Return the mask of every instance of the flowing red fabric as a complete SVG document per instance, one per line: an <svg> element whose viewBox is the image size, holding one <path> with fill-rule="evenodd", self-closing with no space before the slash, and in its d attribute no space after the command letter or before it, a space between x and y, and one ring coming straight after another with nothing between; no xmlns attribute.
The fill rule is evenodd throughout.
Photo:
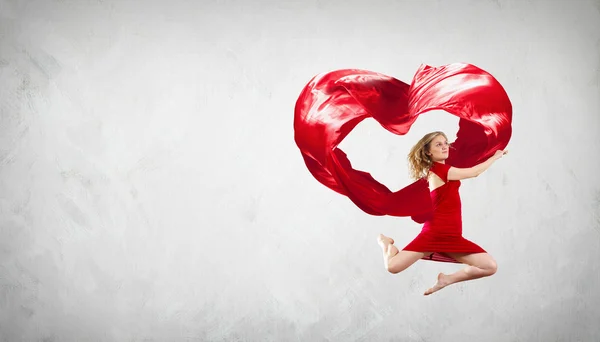
<svg viewBox="0 0 600 342"><path fill-rule="evenodd" d="M405 135L418 116L432 110L443 110L460 118L459 128L453 150L446 162L454 167L471 167L489 158L499 149L504 149L511 138L512 106L507 94L499 82L487 72L471 64L455 63L438 67L420 65L410 85L387 75L365 70L351 69L338 70L315 76L303 89L296 103L294 121L295 141L310 172L317 180L334 191L346 196L365 212L372 215L411 216L416 222L423 223L431 216L433 210L427 180L421 179L395 192L375 180L369 173L354 169L345 153L336 146L363 120L370 117L376 120L387 130L398 135Z"/></svg>

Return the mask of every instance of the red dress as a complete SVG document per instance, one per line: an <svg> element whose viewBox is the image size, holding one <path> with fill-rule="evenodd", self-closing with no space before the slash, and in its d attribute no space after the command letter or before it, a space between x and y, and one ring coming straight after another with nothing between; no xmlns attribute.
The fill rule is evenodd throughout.
<svg viewBox="0 0 600 342"><path fill-rule="evenodd" d="M460 201L459 189L461 182L452 180L448 181L447 177L450 166L446 164L434 162L429 170L438 176L446 183L430 192L434 209L432 218L424 223L421 233L402 250L421 252L432 252L433 254L425 256L421 259L442 262L460 263L445 253L485 253L486 251L476 244L464 238L462 234L461 200Z"/></svg>

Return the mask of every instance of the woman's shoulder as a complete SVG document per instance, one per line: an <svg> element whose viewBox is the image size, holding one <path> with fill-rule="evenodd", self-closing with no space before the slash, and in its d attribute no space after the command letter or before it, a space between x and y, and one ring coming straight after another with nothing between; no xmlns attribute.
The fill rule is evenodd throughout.
<svg viewBox="0 0 600 342"><path fill-rule="evenodd" d="M429 178L433 174L437 175L444 183L448 182L448 172L450 168L450 165L444 163L434 162L433 162L428 171L428 176Z"/></svg>
<svg viewBox="0 0 600 342"><path fill-rule="evenodd" d="M434 162L433 161L431 166L430 166L428 171L441 170L447 171L448 170L452 167L451 165L447 163Z"/></svg>

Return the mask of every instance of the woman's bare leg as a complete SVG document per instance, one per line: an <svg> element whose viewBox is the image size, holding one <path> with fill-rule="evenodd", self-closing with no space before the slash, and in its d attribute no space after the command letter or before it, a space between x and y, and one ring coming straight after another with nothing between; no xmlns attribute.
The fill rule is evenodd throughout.
<svg viewBox="0 0 600 342"><path fill-rule="evenodd" d="M401 272L423 257L426 253L407 251L399 251L397 247L393 245L394 240L381 234L378 236L378 242L382 249L385 269L394 274Z"/></svg>
<svg viewBox="0 0 600 342"><path fill-rule="evenodd" d="M463 269L450 275L440 273L436 284L425 292L424 295L428 295L440 290L445 287L452 284L464 281L472 280L493 275L497 270L497 265L494 259L487 253L464 254L460 253L446 253L458 261L465 264L470 265Z"/></svg>

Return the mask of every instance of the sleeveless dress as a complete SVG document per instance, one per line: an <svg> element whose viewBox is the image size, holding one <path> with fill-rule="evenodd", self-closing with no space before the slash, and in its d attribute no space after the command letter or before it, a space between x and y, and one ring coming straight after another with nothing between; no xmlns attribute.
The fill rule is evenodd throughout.
<svg viewBox="0 0 600 342"><path fill-rule="evenodd" d="M434 162L429 170L439 177L446 183L430 192L434 210L431 218L425 222L419 235L402 250L421 252L432 252L421 259L441 262L460 263L445 253L485 253L486 251L476 244L466 239L462 235L462 227L461 204L459 189L461 182L452 180L448 181L447 177L450 166L442 163Z"/></svg>

